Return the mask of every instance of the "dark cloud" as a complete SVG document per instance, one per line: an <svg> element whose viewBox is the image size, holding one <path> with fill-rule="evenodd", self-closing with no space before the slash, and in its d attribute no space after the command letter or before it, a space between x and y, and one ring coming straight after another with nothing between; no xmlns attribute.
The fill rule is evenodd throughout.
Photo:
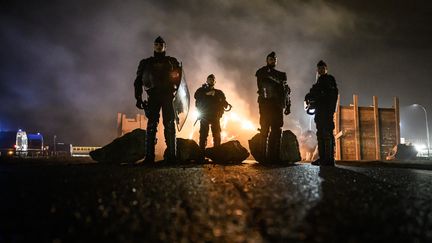
<svg viewBox="0 0 432 243"><path fill-rule="evenodd" d="M371 95L378 95L383 105L391 106L392 96L400 96L402 105L421 102L431 108L429 76L432 69L429 26L430 6L410 7L394 1L389 5L380 2L373 5L358 1L255 1L190 1L46 1L42 3L19 1L8 2L1 8L0 39L1 66L0 71L0 125L11 128L24 127L30 131L41 131L49 135L60 134L63 139L78 144L100 145L109 141L115 136L116 112L123 112L132 115L136 113L133 96L133 81L139 60L152 54L152 42L157 35L162 35L168 44L168 54L179 58L183 63L192 93L201 84L210 72L216 75L219 87L226 87L228 98L247 115L257 120L256 89L255 70L264 65L265 57L271 50L278 53L279 69L287 71L290 85L293 91L293 114L286 120L290 127L300 123L303 128L308 127L309 119L302 110L304 95L314 81L316 60L325 59L339 83L343 104L349 104L353 93L359 93L363 104L370 105Z"/></svg>

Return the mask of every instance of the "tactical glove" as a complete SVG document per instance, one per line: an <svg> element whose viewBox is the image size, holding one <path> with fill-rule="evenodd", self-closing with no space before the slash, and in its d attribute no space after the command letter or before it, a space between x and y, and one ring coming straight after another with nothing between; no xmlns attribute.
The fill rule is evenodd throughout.
<svg viewBox="0 0 432 243"><path fill-rule="evenodd" d="M145 101L140 100L142 99L137 99L136 103L136 107L139 109L141 109L145 110L147 107L147 102Z"/></svg>

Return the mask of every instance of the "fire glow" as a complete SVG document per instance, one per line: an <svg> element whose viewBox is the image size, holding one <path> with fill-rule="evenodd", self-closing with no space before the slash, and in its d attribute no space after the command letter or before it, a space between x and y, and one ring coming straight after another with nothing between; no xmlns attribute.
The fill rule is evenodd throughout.
<svg viewBox="0 0 432 243"><path fill-rule="evenodd" d="M221 132L221 138L222 142L225 142L233 140L243 140L248 139L256 133L258 127L250 120L246 118L246 116L240 114L234 111L230 111L225 113L222 117L220 121L222 131ZM194 138L198 139L199 135L199 121L192 128L189 132L188 139L194 139ZM194 110L191 114L191 118L194 122L198 119L200 115L198 111ZM212 142L210 142L209 145L212 146Z"/></svg>

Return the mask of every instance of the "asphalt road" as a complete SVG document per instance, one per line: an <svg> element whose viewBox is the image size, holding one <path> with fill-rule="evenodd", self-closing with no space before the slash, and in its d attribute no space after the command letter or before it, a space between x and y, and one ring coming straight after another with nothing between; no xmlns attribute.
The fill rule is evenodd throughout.
<svg viewBox="0 0 432 243"><path fill-rule="evenodd" d="M356 166L318 167L305 164L265 166L250 162L239 165L227 166L213 164L173 166L121 166L96 164L18 163L0 163L0 242L153 242L157 241L174 242L373 242L432 242L432 171L424 169L395 168L390 166Z"/></svg>

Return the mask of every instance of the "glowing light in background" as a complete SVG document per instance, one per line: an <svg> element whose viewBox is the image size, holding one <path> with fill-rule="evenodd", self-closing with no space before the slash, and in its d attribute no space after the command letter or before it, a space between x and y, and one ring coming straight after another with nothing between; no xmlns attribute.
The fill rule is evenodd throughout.
<svg viewBox="0 0 432 243"><path fill-rule="evenodd" d="M243 121L242 126L243 129L248 130L256 130L256 127L252 122L248 121Z"/></svg>
<svg viewBox="0 0 432 243"><path fill-rule="evenodd" d="M220 120L221 130L221 142L223 143L232 140L239 140L243 146L247 147L248 141L250 139L258 132L257 117L251 115L251 104L236 92L235 82L230 78L224 76L224 69L215 64L215 60L209 56L208 59L200 60L202 65L207 67L206 70L214 70L214 72L218 81L215 88L222 90L226 96L227 102L233 106L232 110L224 113ZM178 133L178 137L187 137L188 139L192 139L198 142L199 138L200 121L196 122L200 117L200 112L194 105L195 100L191 94L191 105L189 117L182 131ZM207 145L209 146L213 146L213 140L210 128ZM190 93L194 95L196 88L191 85ZM206 77L207 73L196 75Z"/></svg>
<svg viewBox="0 0 432 243"><path fill-rule="evenodd" d="M247 140L257 133L258 125L253 122L246 114L242 114L238 112L234 111L225 112L220 120L221 128L221 138L222 142L225 142L233 140L239 140L245 146L247 146ZM186 132L188 138L196 140L198 143L199 133L199 125L200 127L199 121L194 125L186 127ZM200 112L195 109L191 111L190 122L195 123L200 116ZM209 137L208 146L213 146L213 141L211 138L211 132L209 132ZM243 112L247 112L246 110L242 110ZM235 104L232 105L235 106Z"/></svg>
<svg viewBox="0 0 432 243"><path fill-rule="evenodd" d="M427 146L424 144L413 144L413 145L418 152L421 153L426 152Z"/></svg>
<svg viewBox="0 0 432 243"><path fill-rule="evenodd" d="M201 116L201 114L198 110L194 110L192 113L192 118L194 121Z"/></svg>

